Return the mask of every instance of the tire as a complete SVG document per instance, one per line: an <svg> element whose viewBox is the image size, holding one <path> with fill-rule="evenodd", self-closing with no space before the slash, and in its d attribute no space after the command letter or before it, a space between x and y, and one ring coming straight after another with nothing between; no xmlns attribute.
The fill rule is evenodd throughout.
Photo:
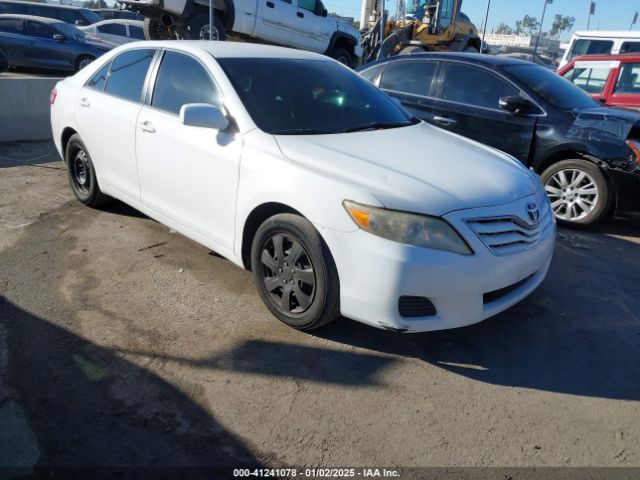
<svg viewBox="0 0 640 480"><path fill-rule="evenodd" d="M77 72L81 70L87 66L96 59L95 58L95 57L88 55L83 55L79 57L78 57L76 61L76 69L75 71Z"/></svg>
<svg viewBox="0 0 640 480"><path fill-rule="evenodd" d="M479 53L479 51L475 46L471 45L468 45L464 48L463 52L470 53Z"/></svg>
<svg viewBox="0 0 640 480"><path fill-rule="evenodd" d="M552 165L542 173L541 178L552 205L552 209L558 222L567 225L592 225L604 219L610 213L614 197L612 189L603 172L597 165L587 160L576 159L561 161Z"/></svg>
<svg viewBox="0 0 640 480"><path fill-rule="evenodd" d="M78 200L85 205L92 207L97 207L107 203L112 199L100 191L95 172L95 168L86 147L78 134L73 134L68 142L65 153L65 160L71 189Z"/></svg>
<svg viewBox="0 0 640 480"><path fill-rule="evenodd" d="M172 35L164 24L158 20L146 17L144 20L143 28L143 32L146 40L173 40L177 38Z"/></svg>
<svg viewBox="0 0 640 480"><path fill-rule="evenodd" d="M331 51L330 57L338 61L339 62L351 67L353 66L353 62L352 55L345 49L340 47L336 47Z"/></svg>
<svg viewBox="0 0 640 480"><path fill-rule="evenodd" d="M339 279L336 267L328 248L318 232L309 221L300 216L292 214L278 214L265 221L259 228L253 240L251 255L252 274L261 298L272 314L285 324L299 330L312 330L328 324L340 316L339 295Z"/></svg>
<svg viewBox="0 0 640 480"><path fill-rule="evenodd" d="M412 46L405 47L399 54L400 55L409 55L421 53L425 53L426 52L424 48L417 46L412 45Z"/></svg>
<svg viewBox="0 0 640 480"><path fill-rule="evenodd" d="M209 13L200 13L190 19L185 34L185 39L202 40L209 40L208 26L209 26ZM226 40L226 30L224 25L218 15L214 16L214 24L215 28L214 35L214 39L220 41ZM215 32L217 32L217 38L215 38Z"/></svg>

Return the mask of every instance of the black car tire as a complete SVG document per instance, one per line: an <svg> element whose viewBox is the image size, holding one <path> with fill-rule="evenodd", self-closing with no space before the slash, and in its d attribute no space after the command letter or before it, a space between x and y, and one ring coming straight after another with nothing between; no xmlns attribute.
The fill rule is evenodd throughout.
<svg viewBox="0 0 640 480"><path fill-rule="evenodd" d="M97 180L93 163L86 147L78 134L73 134L68 142L65 153L65 160L71 189L78 200L85 205L92 207L97 207L106 204L112 199L100 190Z"/></svg>
<svg viewBox="0 0 640 480"><path fill-rule="evenodd" d="M185 39L201 40L206 38L201 38L201 31L205 26L209 25L209 13L200 13L190 19L185 34ZM214 26L218 33L217 41L222 41L226 40L226 30L221 20L218 16L214 16Z"/></svg>
<svg viewBox="0 0 640 480"><path fill-rule="evenodd" d="M336 47L331 51L330 57L338 61L339 62L351 67L353 66L353 62L352 55L345 49L340 47Z"/></svg>
<svg viewBox="0 0 640 480"><path fill-rule="evenodd" d="M81 70L95 60L95 57L94 57L90 55L82 55L76 59L76 66L75 64L76 69L75 71L77 72Z"/></svg>
<svg viewBox="0 0 640 480"><path fill-rule="evenodd" d="M551 193L548 188L557 188L559 185L552 179L561 172L569 172L573 171L584 172L593 182L597 191L597 196L590 212L582 217L571 220L565 218L561 215L554 213L558 222L565 225L592 225L604 219L610 213L614 199L614 192L600 167L590 161L579 159L571 159L558 162L550 166L542 173L541 177L553 206L553 202L563 200L556 192Z"/></svg>
<svg viewBox="0 0 640 480"><path fill-rule="evenodd" d="M164 24L158 20L146 17L144 20L143 27L143 32L146 40L173 40L177 38L172 35Z"/></svg>
<svg viewBox="0 0 640 480"><path fill-rule="evenodd" d="M470 53L479 53L479 51L475 46L471 45L468 45L464 48L463 52Z"/></svg>
<svg viewBox="0 0 640 480"><path fill-rule="evenodd" d="M339 293L339 278L332 255L319 233L309 221L300 216L292 214L278 214L265 221L258 229L252 243L251 258L252 272L260 297L273 315L287 325L300 330L312 330L328 324L340 316ZM281 237L280 249L276 246Z"/></svg>

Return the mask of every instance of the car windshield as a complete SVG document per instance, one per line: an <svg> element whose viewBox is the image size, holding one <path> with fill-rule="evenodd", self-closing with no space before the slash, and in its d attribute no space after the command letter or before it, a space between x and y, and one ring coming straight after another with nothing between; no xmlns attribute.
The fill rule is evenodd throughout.
<svg viewBox="0 0 640 480"><path fill-rule="evenodd" d="M389 97L358 75L339 64L330 61L269 58L222 58L217 60L226 73L252 118L260 129L270 134L331 134L373 129L394 128L408 126L419 122Z"/></svg>
<svg viewBox="0 0 640 480"><path fill-rule="evenodd" d="M85 32L84 32L75 26L70 24L64 23L56 23L53 27L67 38L80 39L84 38L86 36Z"/></svg>
<svg viewBox="0 0 640 480"><path fill-rule="evenodd" d="M593 99L581 89L552 71L542 67L533 65L515 65L504 67L505 71L509 73L547 102L556 107L565 110L570 110L578 108L589 108L598 107L601 105Z"/></svg>

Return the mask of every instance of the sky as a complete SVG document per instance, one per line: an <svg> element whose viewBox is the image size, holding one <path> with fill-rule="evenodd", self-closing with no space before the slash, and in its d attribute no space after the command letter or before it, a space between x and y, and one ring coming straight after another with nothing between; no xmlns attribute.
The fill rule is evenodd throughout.
<svg viewBox="0 0 640 480"><path fill-rule="evenodd" d="M596 0L596 13L591 19L591 28L603 30L628 30L636 10L640 10L640 0ZM540 21L545 0L491 0L491 4L488 23L489 31L502 22L512 26L526 14L537 17ZM548 5L543 29L548 31L555 14L574 16L576 20L574 30L586 30L590 0L554 0L552 4ZM344 15L359 18L362 0L322 0L327 9ZM463 0L463 10L472 20L478 28L483 24L487 6L487 0ZM387 8L391 14L395 13L396 0L387 0ZM633 29L640 31L640 19Z"/></svg>

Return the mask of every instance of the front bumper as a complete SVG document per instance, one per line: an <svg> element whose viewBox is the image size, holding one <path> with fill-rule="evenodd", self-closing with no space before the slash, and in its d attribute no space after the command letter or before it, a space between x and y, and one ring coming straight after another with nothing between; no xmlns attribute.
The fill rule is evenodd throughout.
<svg viewBox="0 0 640 480"><path fill-rule="evenodd" d="M547 221L551 223L536 243L517 252L503 255L494 254L467 224L467 219L503 216L519 212L531 201L546 202L543 194L534 197L528 197L508 205L455 212L445 217L467 241L475 253L467 256L441 251L408 246L377 237L361 230L345 233L327 229L320 229L334 257L340 277L341 311L344 316L380 328L405 332L421 332L461 327L479 322L504 310L524 299L542 282L548 271L553 253L556 229L551 214ZM399 308L400 296L426 297L434 304L437 314L425 317L402 317Z"/></svg>

